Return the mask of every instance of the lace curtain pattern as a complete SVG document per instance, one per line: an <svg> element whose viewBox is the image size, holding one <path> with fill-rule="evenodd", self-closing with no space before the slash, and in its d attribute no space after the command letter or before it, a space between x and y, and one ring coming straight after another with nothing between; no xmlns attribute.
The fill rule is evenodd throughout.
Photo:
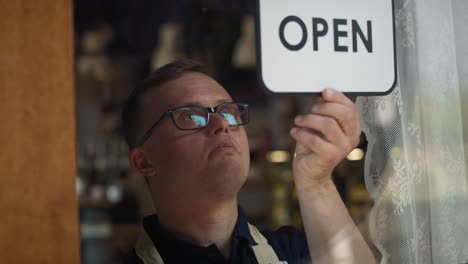
<svg viewBox="0 0 468 264"><path fill-rule="evenodd" d="M468 0L395 0L395 10L398 84L388 96L358 97L357 104L361 114L362 126L369 143L366 156L365 177L367 188L375 202L370 217L370 229L373 240L382 255L381 263L468 263L468 186L467 182L468 118Z"/></svg>

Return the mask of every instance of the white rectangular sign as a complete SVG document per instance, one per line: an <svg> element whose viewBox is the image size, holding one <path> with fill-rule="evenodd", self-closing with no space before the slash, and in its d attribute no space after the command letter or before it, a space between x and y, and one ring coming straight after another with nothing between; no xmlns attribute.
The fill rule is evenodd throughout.
<svg viewBox="0 0 468 264"><path fill-rule="evenodd" d="M325 88L333 88L346 93L373 93L384 94L389 92L394 86L396 82L396 67L394 31L393 5L392 0L293 0L286 1L273 0L258 0L257 27L258 71L260 80L267 89L275 93L313 93L320 92Z"/></svg>

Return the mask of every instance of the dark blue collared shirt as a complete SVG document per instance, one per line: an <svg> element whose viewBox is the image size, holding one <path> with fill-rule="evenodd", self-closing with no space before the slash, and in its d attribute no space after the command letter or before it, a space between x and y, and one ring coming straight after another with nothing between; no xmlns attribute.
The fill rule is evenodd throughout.
<svg viewBox="0 0 468 264"><path fill-rule="evenodd" d="M247 220L243 210L239 208L238 213L238 217L233 234L231 246L231 255L227 261L226 260L217 246L213 244L207 247L199 246L175 237L162 228L156 215L147 216L143 220L143 227L150 237L161 256L165 264L180 263L205 263L212 264L239 263L258 263L250 245L257 245L250 233ZM288 264L310 263L310 260L306 238L304 231L299 230L293 227L283 227L275 231L268 230L261 232L265 237L277 255L280 261L287 261ZM133 250L129 256L129 263L142 263Z"/></svg>

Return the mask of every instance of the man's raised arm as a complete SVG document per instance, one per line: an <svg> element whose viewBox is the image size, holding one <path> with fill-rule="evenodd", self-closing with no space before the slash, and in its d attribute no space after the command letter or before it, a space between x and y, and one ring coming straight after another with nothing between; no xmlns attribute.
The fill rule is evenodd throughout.
<svg viewBox="0 0 468 264"><path fill-rule="evenodd" d="M317 97L308 114L297 116L294 122L294 126L291 130L291 135L296 141L296 151L293 163L293 173L305 230L313 263L375 263L375 260L365 240L354 223L338 193L331 178L332 171L343 158L358 144L361 131L357 111L353 102L340 92L330 89L325 89L321 96Z"/></svg>

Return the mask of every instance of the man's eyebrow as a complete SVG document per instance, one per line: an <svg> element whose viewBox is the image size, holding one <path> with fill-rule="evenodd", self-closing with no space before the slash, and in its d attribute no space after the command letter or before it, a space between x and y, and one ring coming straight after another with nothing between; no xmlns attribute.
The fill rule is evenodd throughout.
<svg viewBox="0 0 468 264"><path fill-rule="evenodd" d="M199 101L188 101L190 102L186 102L180 106L201 106L206 107ZM217 105L221 103L230 102L233 100L231 99L227 99L227 98L225 99L219 99L215 101ZM209 107L213 107L216 105L212 105L210 106L206 106Z"/></svg>

